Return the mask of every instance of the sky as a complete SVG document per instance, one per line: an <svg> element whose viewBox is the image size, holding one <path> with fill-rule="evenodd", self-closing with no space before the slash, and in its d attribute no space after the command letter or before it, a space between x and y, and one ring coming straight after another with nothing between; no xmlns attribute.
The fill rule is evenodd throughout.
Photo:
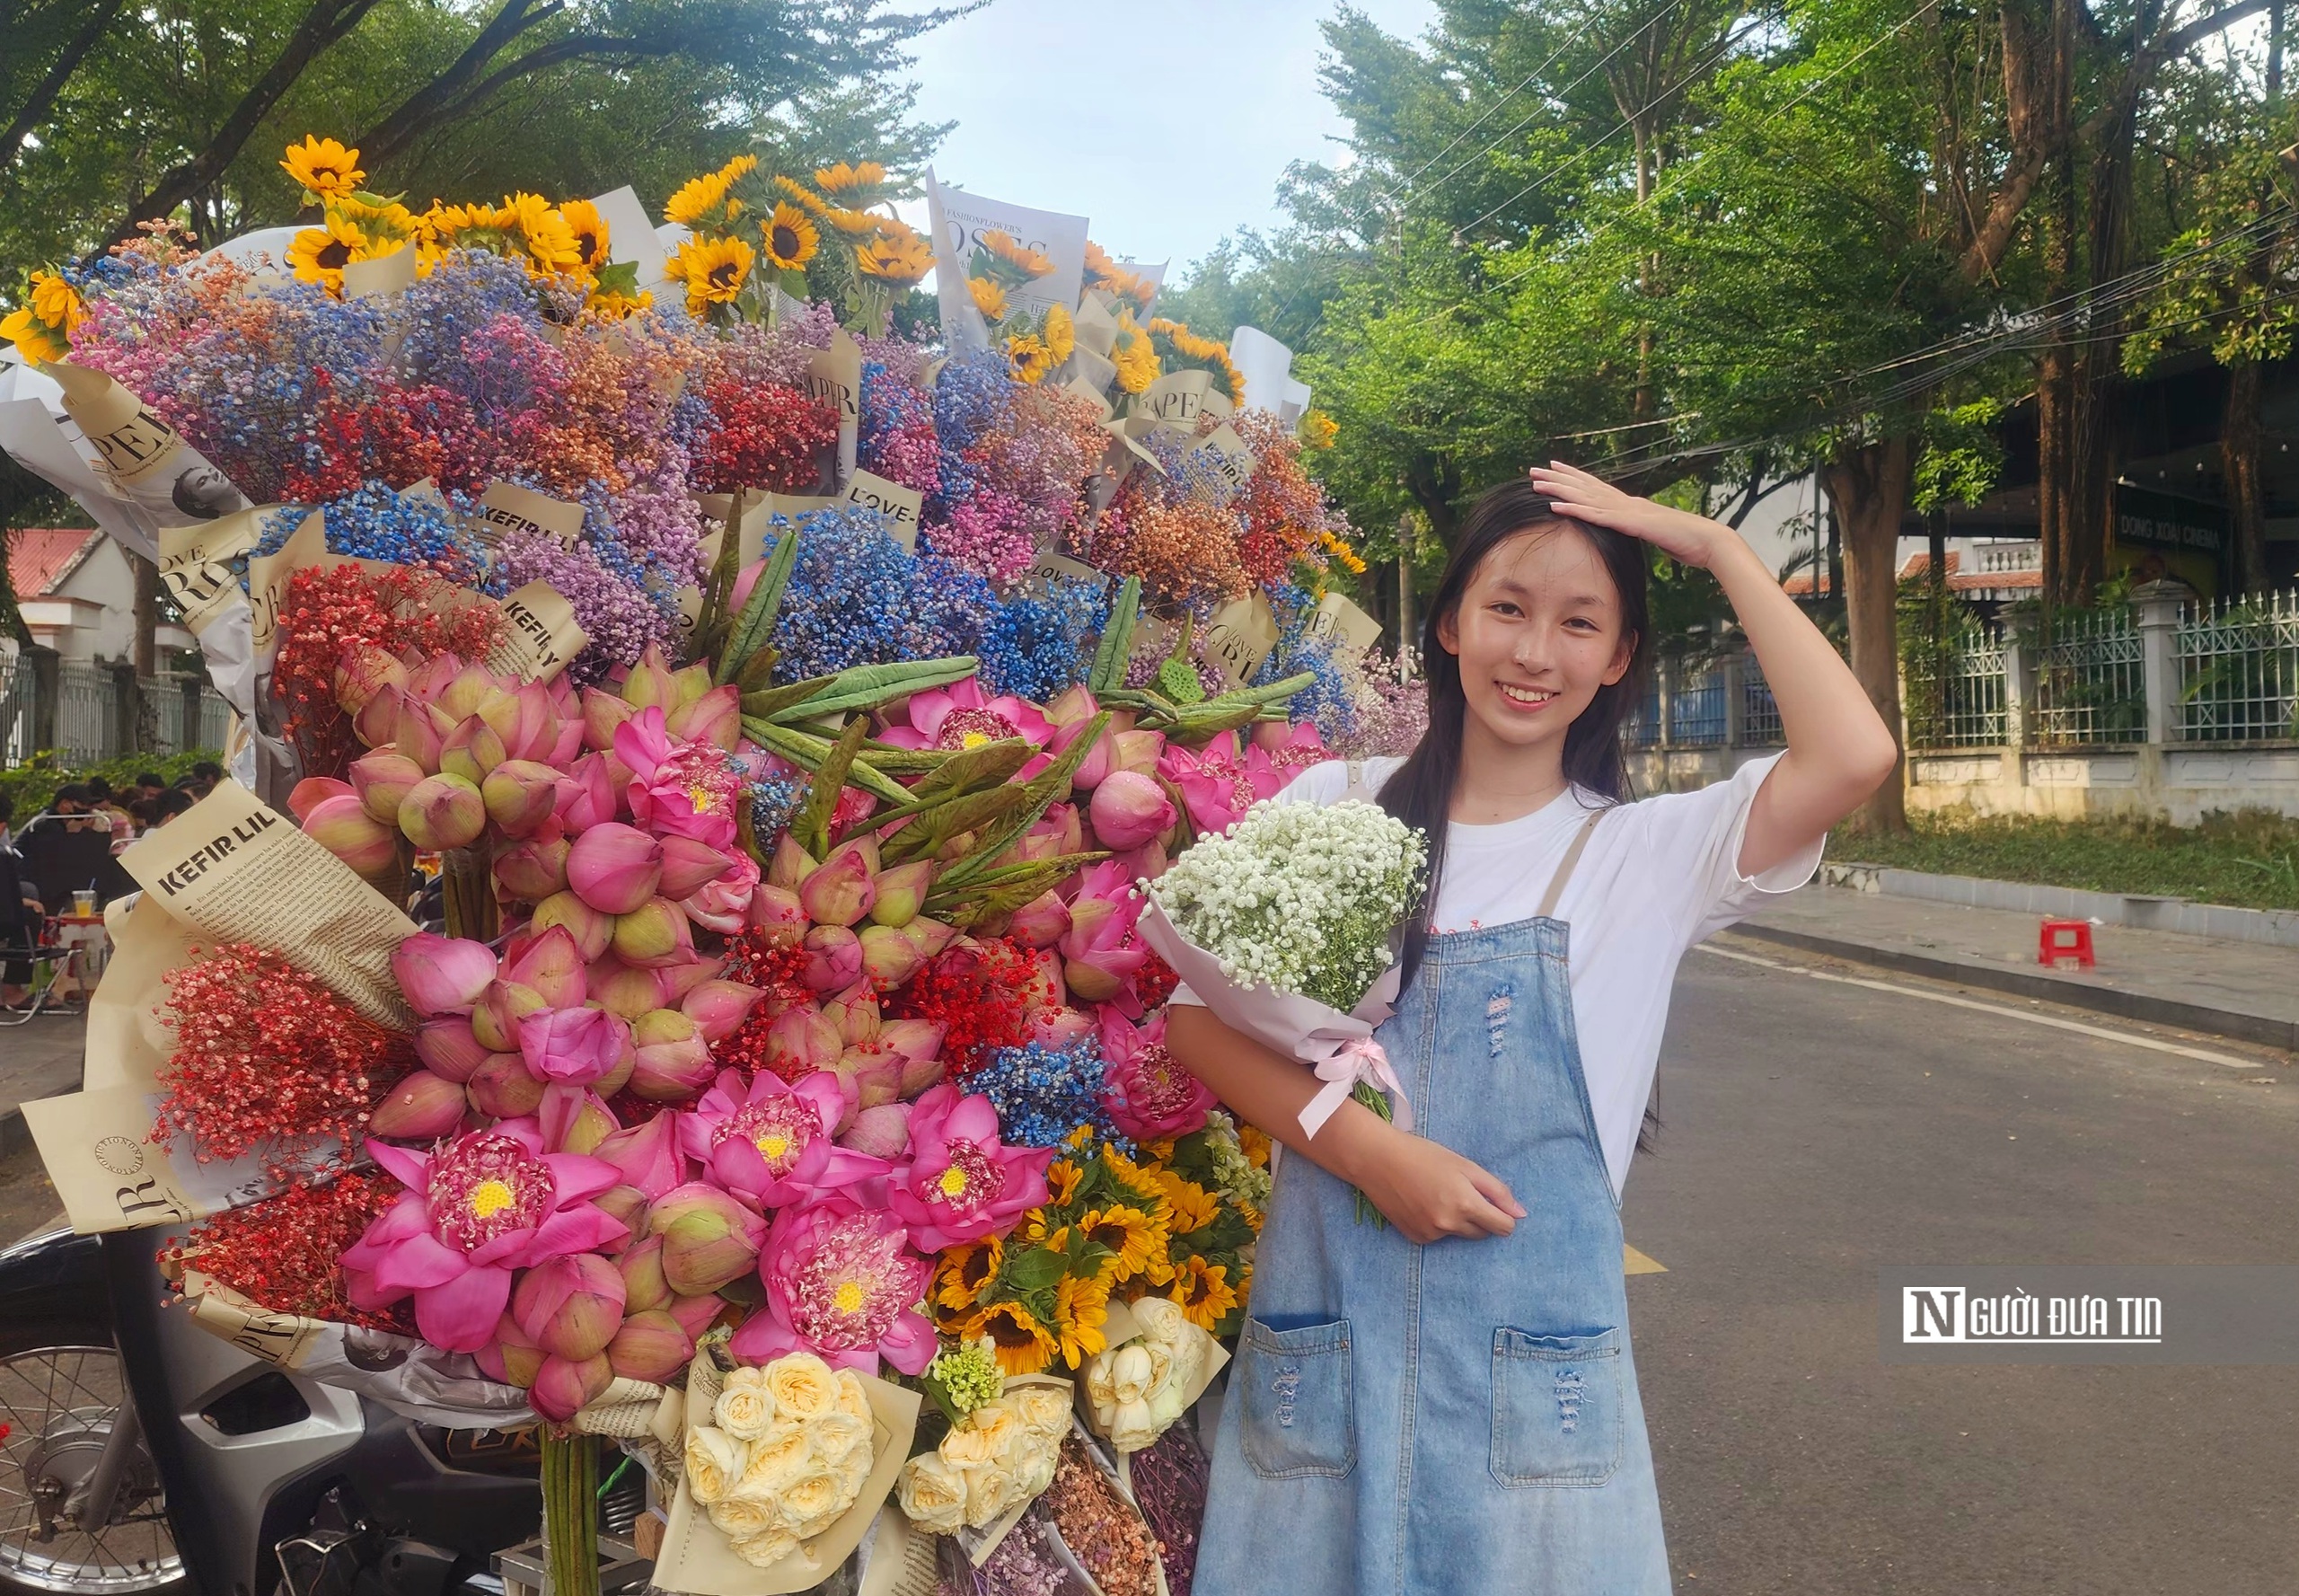
<svg viewBox="0 0 2299 1596"><path fill-rule="evenodd" d="M1115 6L1082 0L992 0L988 7L926 35L916 46L920 119L957 122L933 159L938 179L991 198L1091 218L1093 238L1117 258L1175 263L1169 281L1238 226L1274 225L1277 182L1294 159L1335 160L1347 126L1318 92L1319 21L1334 11L1336 0L1168 0L1151 5ZM1356 0L1387 32L1416 38L1437 13L1431 0Z"/></svg>

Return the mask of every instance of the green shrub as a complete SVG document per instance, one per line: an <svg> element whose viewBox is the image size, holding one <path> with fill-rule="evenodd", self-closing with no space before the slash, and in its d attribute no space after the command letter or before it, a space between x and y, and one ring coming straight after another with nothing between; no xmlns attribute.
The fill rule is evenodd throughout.
<svg viewBox="0 0 2299 1596"><path fill-rule="evenodd" d="M195 750L172 755L132 754L89 763L67 764L55 750L38 751L26 763L0 772L0 790L13 799L16 827L47 807L59 787L101 776L118 791L131 785L137 775L156 771L172 784L191 773L194 765L202 761L222 763L220 751Z"/></svg>

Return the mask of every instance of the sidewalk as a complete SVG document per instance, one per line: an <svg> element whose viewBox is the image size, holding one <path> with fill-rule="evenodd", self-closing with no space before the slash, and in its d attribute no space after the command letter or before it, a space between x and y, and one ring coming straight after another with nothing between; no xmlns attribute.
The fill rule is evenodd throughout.
<svg viewBox="0 0 2299 1596"><path fill-rule="evenodd" d="M2288 948L2111 925L2092 927L2096 970L2037 964L2039 915L1815 885L1800 889L1735 928L1744 935L1889 968L2164 1025L2299 1051L2299 952Z"/></svg>
<svg viewBox="0 0 2299 1596"><path fill-rule="evenodd" d="M84 1016L40 1014L23 1025L0 1029L0 1158L30 1145L30 1134L19 1108L22 1102L74 1092L81 1086L85 1022Z"/></svg>

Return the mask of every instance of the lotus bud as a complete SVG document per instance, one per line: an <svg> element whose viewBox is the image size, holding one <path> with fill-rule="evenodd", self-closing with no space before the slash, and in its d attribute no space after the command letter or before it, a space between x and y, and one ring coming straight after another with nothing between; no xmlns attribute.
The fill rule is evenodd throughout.
<svg viewBox="0 0 2299 1596"><path fill-rule="evenodd" d="M1072 773L1072 789L1080 792L1091 791L1098 786L1114 768L1114 737L1105 726ZM1088 719L1059 726L1053 734L1048 751L1057 757L1067 753L1092 725Z"/></svg>
<svg viewBox="0 0 2299 1596"><path fill-rule="evenodd" d="M568 887L567 862L572 846L565 837L533 838L516 844L498 855L493 869L497 886L505 897L516 902L537 903Z"/></svg>
<svg viewBox="0 0 2299 1596"><path fill-rule="evenodd" d="M701 982L679 1001L679 1010L694 1021L706 1044L715 1045L737 1030L764 993L758 988L730 980L710 979Z"/></svg>
<svg viewBox="0 0 2299 1596"><path fill-rule="evenodd" d="M445 735L431 710L405 692L386 692L371 702L358 721L364 736L368 727L384 735L368 739L372 747L389 744L428 774L439 772Z"/></svg>
<svg viewBox="0 0 2299 1596"><path fill-rule="evenodd" d="M903 1064L900 1056L874 1046L848 1047L833 1068L852 1088L852 1106L842 1117L837 1131L842 1135L860 1111L898 1101Z"/></svg>
<svg viewBox="0 0 2299 1596"><path fill-rule="evenodd" d="M584 691L582 697L583 742L594 751L612 748L614 730L637 712L637 707L603 689L594 687Z"/></svg>
<svg viewBox="0 0 2299 1596"><path fill-rule="evenodd" d="M1032 1025L1032 1040L1052 1048L1059 1048L1080 1038L1095 1035L1097 1028L1094 1018L1077 1009L1066 1007L1043 1014ZM1076 983L1073 978L1071 984L1075 991Z"/></svg>
<svg viewBox="0 0 2299 1596"><path fill-rule="evenodd" d="M652 1200L683 1184L687 1168L678 1139L679 1115L660 1112L646 1122L613 1132L598 1145L594 1155L615 1166L625 1181Z"/></svg>
<svg viewBox="0 0 2299 1596"><path fill-rule="evenodd" d="M395 827L399 806L408 792L427 774L421 766L388 745L367 753L353 762L348 768L351 787L366 814L380 823Z"/></svg>
<svg viewBox="0 0 2299 1596"><path fill-rule="evenodd" d="M458 721L477 714L480 708L505 692L500 679L480 664L462 665L430 695L434 702Z"/></svg>
<svg viewBox="0 0 2299 1596"><path fill-rule="evenodd" d="M1072 919L1070 909L1053 890L1050 889L1013 913L1008 930L1009 935L1034 948L1051 947L1070 930Z"/></svg>
<svg viewBox="0 0 2299 1596"><path fill-rule="evenodd" d="M512 692L484 703L477 712L500 740L509 760L539 761L555 746L559 729L549 696L540 684L529 682Z"/></svg>
<svg viewBox="0 0 2299 1596"><path fill-rule="evenodd" d="M740 689L731 683L706 691L701 696L671 711L666 718L666 729L673 737L714 745L731 754L740 740Z"/></svg>
<svg viewBox="0 0 2299 1596"><path fill-rule="evenodd" d="M537 904L529 921L528 930L536 934L556 926L567 929L586 963L603 955L611 941L614 924L613 918L594 910L570 889L555 892Z"/></svg>
<svg viewBox="0 0 2299 1596"><path fill-rule="evenodd" d="M426 657L410 673L407 691L414 697L427 702L439 697L465 668L464 662L451 651Z"/></svg>
<svg viewBox="0 0 2299 1596"><path fill-rule="evenodd" d="M924 896L931 883L933 866L931 860L920 860L879 871L873 880L874 893L868 917L876 925L900 928L914 919L921 909Z"/></svg>
<svg viewBox="0 0 2299 1596"><path fill-rule="evenodd" d="M660 1237L648 1235L633 1242L618 1257L617 1266L624 1281L627 1312L636 1314L661 1309L673 1295L663 1274L661 1257L664 1243Z"/></svg>
<svg viewBox="0 0 2299 1596"><path fill-rule="evenodd" d="M658 839L661 854L661 877L655 893L673 900L683 900L735 867L727 855L694 838L674 835Z"/></svg>
<svg viewBox="0 0 2299 1596"><path fill-rule="evenodd" d="M900 1096L906 1100L914 1098L937 1082L946 1074L947 1063L938 1056L945 1032L943 1025L916 1018L886 1022L881 1027L880 1045L900 1058Z"/></svg>
<svg viewBox="0 0 2299 1596"><path fill-rule="evenodd" d="M650 642L638 661L630 666L621 686L621 697L636 710L661 706L666 712L684 701L678 683L668 666L658 644Z"/></svg>
<svg viewBox="0 0 2299 1596"><path fill-rule="evenodd" d="M568 886L585 903L604 914L620 916L632 913L656 895L662 878L665 850L653 836L629 824L606 820L590 826L574 839L568 861Z"/></svg>
<svg viewBox="0 0 2299 1596"><path fill-rule="evenodd" d="M505 946L504 978L533 988L551 1008L571 1008L582 1005L587 997L585 966L571 933L562 927L553 927L516 939Z"/></svg>
<svg viewBox="0 0 2299 1596"><path fill-rule="evenodd" d="M859 941L855 933L842 925L817 926L807 933L803 943L809 956L799 977L809 991L823 992L839 990L853 983L862 974L862 954Z"/></svg>
<svg viewBox="0 0 2299 1596"><path fill-rule="evenodd" d="M942 952L956 934L956 929L945 922L920 916L901 929L918 946L923 957L931 959Z"/></svg>
<svg viewBox="0 0 2299 1596"><path fill-rule="evenodd" d="M498 974L498 959L485 943L419 932L402 940L392 956L392 976L417 1015L426 1018L452 1014L469 1014Z"/></svg>
<svg viewBox="0 0 2299 1596"><path fill-rule="evenodd" d="M766 885L796 892L803 880L818 868L817 860L792 838L787 830L778 835L774 853L766 878Z"/></svg>
<svg viewBox="0 0 2299 1596"><path fill-rule="evenodd" d="M541 992L521 983L499 979L492 983L471 1017L476 1040L493 1052L519 1052L520 1024L524 1016L551 1009Z"/></svg>
<svg viewBox="0 0 2299 1596"><path fill-rule="evenodd" d="M1097 835L1106 847L1118 851L1132 849L1165 831L1176 818L1171 800L1153 778L1125 770L1113 772L1095 790L1088 811Z"/></svg>
<svg viewBox="0 0 2299 1596"><path fill-rule="evenodd" d="M650 1207L647 1231L664 1240L661 1260L665 1279L674 1292L686 1297L714 1292L753 1268L766 1230L765 1221L725 1191L699 1182L674 1187Z"/></svg>
<svg viewBox="0 0 2299 1596"><path fill-rule="evenodd" d="M621 1378L665 1384L672 1383L693 1358L694 1342L679 1321L665 1310L638 1311L624 1320L605 1352L613 1371Z"/></svg>
<svg viewBox="0 0 2299 1596"><path fill-rule="evenodd" d="M823 1001L823 1011L838 1029L843 1042L850 1046L867 1046L877 1041L881 1027L881 1013L877 996L868 981L862 981Z"/></svg>
<svg viewBox="0 0 2299 1596"><path fill-rule="evenodd" d="M852 926L874 905L875 886L865 855L856 843L841 845L799 885L798 896L810 919L818 926Z"/></svg>
<svg viewBox="0 0 2299 1596"><path fill-rule="evenodd" d="M1089 723L1101 708L1091 691L1080 683L1066 688L1047 702L1044 709L1046 719L1055 727L1066 727L1071 725Z"/></svg>
<svg viewBox="0 0 2299 1596"><path fill-rule="evenodd" d="M418 1027L413 1039L417 1055L432 1072L453 1082L465 1082L490 1052L476 1040L470 1019L454 1015L424 1020Z"/></svg>
<svg viewBox="0 0 2299 1596"><path fill-rule="evenodd" d="M904 984L925 961L922 954L903 929L871 923L863 927L859 938L862 967L868 979L883 990L892 990Z"/></svg>
<svg viewBox="0 0 2299 1596"><path fill-rule="evenodd" d="M547 1355L537 1370L528 1391L529 1403L539 1415L556 1424L566 1424L578 1410L602 1397L612 1382L615 1373L603 1350L596 1356L578 1361Z"/></svg>
<svg viewBox="0 0 2299 1596"><path fill-rule="evenodd" d="M405 689L410 676L406 666L394 656L380 648L369 647L356 649L337 666L334 675L335 699L346 712L355 717L381 693Z"/></svg>
<svg viewBox="0 0 2299 1596"><path fill-rule="evenodd" d="M664 983L665 996L662 1007L678 1007L690 992L705 982L717 977L723 972L726 961L722 958L698 957L683 963L665 967L658 973Z"/></svg>
<svg viewBox="0 0 2299 1596"><path fill-rule="evenodd" d="M591 996L606 1010L630 1020L665 1005L668 1000L662 972L626 966L610 956L591 966L588 982Z"/></svg>
<svg viewBox="0 0 2299 1596"><path fill-rule="evenodd" d="M649 968L659 968L688 962L694 957L691 930L683 909L667 900L656 897L616 918L611 943L616 955L627 964Z"/></svg>
<svg viewBox="0 0 2299 1596"><path fill-rule="evenodd" d="M777 1073L792 1080L812 1071L832 1066L844 1045L836 1026L819 1010L809 1004L799 1004L779 1015L769 1027L764 1045L765 1063Z"/></svg>
<svg viewBox="0 0 2299 1596"><path fill-rule="evenodd" d="M371 1135L393 1140L430 1141L446 1133L461 1123L467 1105L462 1085L420 1069L402 1078L372 1112L367 1127Z"/></svg>
<svg viewBox="0 0 2299 1596"><path fill-rule="evenodd" d="M1057 951L1049 949L1036 951L1035 974L1019 988L1026 1001L1036 1007L1059 1008L1066 1002L1062 976L1062 959Z"/></svg>
<svg viewBox="0 0 2299 1596"><path fill-rule="evenodd" d="M1156 879L1165 872L1170 862L1167 849L1162 838L1152 838L1135 849L1117 856L1128 879Z"/></svg>
<svg viewBox="0 0 2299 1596"><path fill-rule="evenodd" d="M910 1105L897 1102L878 1105L859 1111L845 1133L837 1139L840 1146L891 1162L898 1160L908 1148Z"/></svg>
<svg viewBox="0 0 2299 1596"><path fill-rule="evenodd" d="M595 1206L622 1225L630 1235L639 1236L644 1231L650 1208L646 1194L635 1186L622 1184L610 1188L593 1200Z"/></svg>
<svg viewBox="0 0 2299 1596"><path fill-rule="evenodd" d="M531 1387L546 1358L540 1349L530 1345L506 1309L499 1320L495 1342L475 1354L475 1359L490 1377L522 1389Z"/></svg>
<svg viewBox="0 0 2299 1596"><path fill-rule="evenodd" d="M547 1088L547 1091L577 1092L577 1102L558 1134L558 1151L596 1156L597 1151L610 1136L618 1133L619 1126L612 1112L594 1092L561 1086Z"/></svg>
<svg viewBox="0 0 2299 1596"><path fill-rule="evenodd" d="M420 849L441 852L471 844L483 833L489 817L484 801L476 783L461 776L444 772L426 778L408 790L394 817L400 830Z"/></svg>
<svg viewBox="0 0 2299 1596"><path fill-rule="evenodd" d="M660 1009L643 1015L630 1024L638 1057L628 1088L634 1095L655 1101L679 1101L700 1093L717 1074L708 1046L692 1020L677 1010Z"/></svg>
<svg viewBox="0 0 2299 1596"><path fill-rule="evenodd" d="M666 1309L695 1340L699 1341L706 1331L709 1329L727 1306L723 1299L709 1293L691 1295L673 1295Z"/></svg>
<svg viewBox="0 0 2299 1596"><path fill-rule="evenodd" d="M462 718L444 740L440 758L440 772L460 776L475 786L508 756L501 737L475 713Z"/></svg>
<svg viewBox="0 0 2299 1596"><path fill-rule="evenodd" d="M524 1334L549 1354L576 1360L592 1357L603 1350L623 1318L626 1297L621 1274L611 1261L595 1253L581 1252L549 1258L522 1273L511 1298L511 1311Z"/></svg>
<svg viewBox="0 0 2299 1596"><path fill-rule="evenodd" d="M1113 770L1128 772L1148 778L1153 776L1165 745L1164 734L1155 731L1129 730L1114 734Z"/></svg>
<svg viewBox="0 0 2299 1596"><path fill-rule="evenodd" d="M612 1089L603 1084L605 1078L617 1067L631 1043L629 1022L601 1009L578 1008L567 1010L537 1009L522 1015L516 1023L516 1045L528 1070L540 1080L578 1085L598 1084L603 1096Z"/></svg>
<svg viewBox="0 0 2299 1596"><path fill-rule="evenodd" d="M395 826L381 823L369 815L357 796L348 791L322 799L304 816L303 830L355 872L372 880L398 874L400 835Z"/></svg>
<svg viewBox="0 0 2299 1596"><path fill-rule="evenodd" d="M545 1083L530 1073L522 1056L515 1053L498 1053L484 1060L465 1084L465 1093L473 1109L490 1119L518 1118L533 1113L542 1101Z"/></svg>
<svg viewBox="0 0 2299 1596"><path fill-rule="evenodd" d="M550 767L530 761L508 759L497 765L480 782L481 796L489 817L506 836L515 838L528 836L554 814L559 802L559 774Z"/></svg>
<svg viewBox="0 0 2299 1596"><path fill-rule="evenodd" d="M762 884L754 890L745 917L752 930L763 933L763 939L769 948L787 948L799 944L810 924L797 894L788 887Z"/></svg>
<svg viewBox="0 0 2299 1596"><path fill-rule="evenodd" d="M600 824L614 820L619 811L621 787L617 785L605 755L594 753L576 761L568 772L568 782L563 787L559 816L567 830L580 833Z"/></svg>

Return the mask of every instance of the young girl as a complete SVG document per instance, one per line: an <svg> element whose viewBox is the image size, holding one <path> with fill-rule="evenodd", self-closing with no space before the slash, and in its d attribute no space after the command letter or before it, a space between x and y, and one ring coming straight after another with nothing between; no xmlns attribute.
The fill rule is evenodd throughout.
<svg viewBox="0 0 2299 1596"><path fill-rule="evenodd" d="M1404 992L1378 1035L1411 1097L1411 1133L1351 1102L1309 1140L1296 1117L1320 1084L1308 1069L1245 1039L1177 992L1167 1036L1176 1059L1287 1148L1257 1252L1247 1319L1220 1415L1195 1589L1204 1596L1292 1592L1455 1596L1647 1596L1670 1589L1659 1505L1628 1332L1617 1204L1652 1082L1675 969L1686 948L1814 872L1827 831L1893 773L1896 745L1853 675L1734 532L1556 464L1484 494L1467 516L1423 630L1430 727L1408 759L1316 765L1282 795L1291 802L1372 798L1431 838L1431 884L1403 945ZM1714 574L1734 607L1778 701L1788 749L1702 791L1627 802L1619 729L1634 707L1647 627L1644 543ZM1352 1186L1387 1217L1386 1228L1357 1220Z"/></svg>

